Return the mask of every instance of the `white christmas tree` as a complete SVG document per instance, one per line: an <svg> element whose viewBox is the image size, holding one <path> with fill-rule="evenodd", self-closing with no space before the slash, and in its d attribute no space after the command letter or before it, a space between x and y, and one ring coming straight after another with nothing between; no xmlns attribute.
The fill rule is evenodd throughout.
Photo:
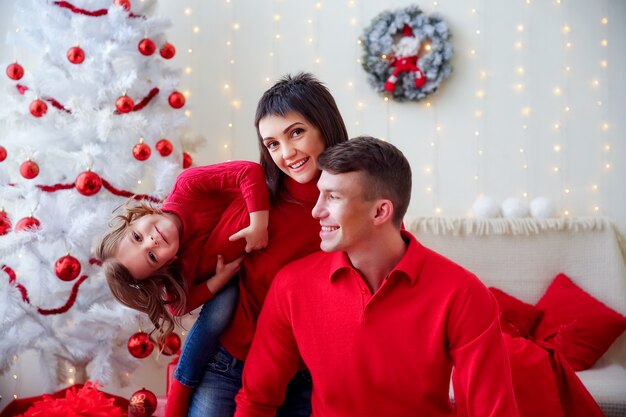
<svg viewBox="0 0 626 417"><path fill-rule="evenodd" d="M169 20L154 16L155 1L147 0L15 0L15 28L7 37L15 56L1 58L7 75L0 77L2 104L0 111L0 330L0 372L8 370L17 356L28 350L36 350L48 366L41 369L49 387L68 382L63 373L68 364L76 369L75 382L83 382L87 378L106 384L115 376L120 385L139 363L130 355L127 346L128 337L138 331L138 322L149 323L143 316L122 306L113 299L93 252L98 238L106 228L114 210L131 196L142 191L157 200L165 197L179 171L192 163L189 154L201 140L197 137L190 138L186 131L185 96L177 90L180 74L170 66L176 49L165 38Z"/></svg>

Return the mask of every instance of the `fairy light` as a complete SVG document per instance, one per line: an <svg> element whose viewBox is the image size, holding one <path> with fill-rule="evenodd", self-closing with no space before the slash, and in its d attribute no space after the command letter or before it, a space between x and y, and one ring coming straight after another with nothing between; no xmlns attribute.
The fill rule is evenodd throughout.
<svg viewBox="0 0 626 417"><path fill-rule="evenodd" d="M478 68L474 95L475 105L473 109L474 123L473 127L471 131L474 138L475 154L475 171L471 177L475 185L475 191L476 197L484 193L484 182L482 182L485 158L482 151L486 138L484 134L487 121L485 115L485 105L484 100L486 96L486 85L490 75L484 66L486 52L485 41L486 37L481 36L484 27L483 14L484 2L480 2L480 7L473 7L470 11L473 21L476 45L470 51L470 55L478 58L477 64Z"/></svg>
<svg viewBox="0 0 626 417"><path fill-rule="evenodd" d="M596 103L598 107L600 121L599 126L600 165L602 169L598 172L599 179L594 182L591 188L595 201L592 212L595 214L601 214L601 207L606 207L608 211L612 205L609 202L609 194L610 187L606 186L610 181L612 176L611 133L611 124L608 118L610 108L603 103L609 103L608 96L608 85L610 84L607 80L608 74L607 70L608 66L608 48L609 20L607 16L606 2L601 2L601 18L596 32L599 37L600 51L599 70L599 76L591 81L591 92L597 94L597 98ZM602 192L598 193L599 188Z"/></svg>

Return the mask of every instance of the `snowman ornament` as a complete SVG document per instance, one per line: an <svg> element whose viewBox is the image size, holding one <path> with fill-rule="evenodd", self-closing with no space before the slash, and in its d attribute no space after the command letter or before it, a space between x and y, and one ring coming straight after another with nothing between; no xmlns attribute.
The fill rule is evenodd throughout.
<svg viewBox="0 0 626 417"><path fill-rule="evenodd" d="M385 84L385 90L391 93L394 89L399 75L405 72L411 72L415 73L415 87L419 88L423 86L427 81L425 76L421 69L417 66L418 57L420 45L419 41L414 35L413 31L409 25L405 24L402 31L402 36L398 42L392 46L393 54L390 60L390 65L393 69L392 75L390 75Z"/></svg>

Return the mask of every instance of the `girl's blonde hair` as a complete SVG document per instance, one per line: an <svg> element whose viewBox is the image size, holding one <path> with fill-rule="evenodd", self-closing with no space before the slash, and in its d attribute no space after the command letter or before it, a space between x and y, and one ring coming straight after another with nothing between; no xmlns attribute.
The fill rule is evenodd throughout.
<svg viewBox="0 0 626 417"><path fill-rule="evenodd" d="M131 308L147 314L150 320L159 332L158 337L159 341L163 341L167 335L173 332L175 325L180 323L178 317L184 313L187 300L185 282L181 275L180 261L176 260L167 264L146 279L136 280L125 266L116 259L119 244L126 234L132 222L145 215L163 213L160 209L145 201L136 202L129 200L124 206L124 214L118 214L111 221L110 228L102 237L97 249L96 255L103 263L103 267L106 279L113 296L121 303Z"/></svg>

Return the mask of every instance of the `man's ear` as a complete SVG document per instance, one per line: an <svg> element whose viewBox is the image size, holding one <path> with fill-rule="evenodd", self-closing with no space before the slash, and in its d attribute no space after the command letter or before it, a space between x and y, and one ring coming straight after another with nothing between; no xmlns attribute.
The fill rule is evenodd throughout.
<svg viewBox="0 0 626 417"><path fill-rule="evenodd" d="M386 199L381 199L377 201L376 208L374 219L374 225L380 225L388 221L392 221L394 209L393 204L390 200Z"/></svg>

